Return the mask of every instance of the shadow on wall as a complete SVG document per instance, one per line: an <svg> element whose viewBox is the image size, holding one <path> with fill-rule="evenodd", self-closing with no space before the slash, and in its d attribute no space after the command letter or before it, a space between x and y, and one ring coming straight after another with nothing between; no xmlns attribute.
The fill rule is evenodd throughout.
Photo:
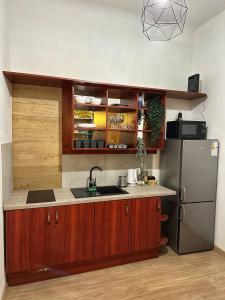
<svg viewBox="0 0 225 300"><path fill-rule="evenodd" d="M117 184L118 176L123 175L127 175L127 169L132 168L140 168L140 163L139 159L137 159L135 154L128 154L124 155L118 154L111 155L107 154L108 155L63 155L62 162L62 187L82 187L86 186L90 170L94 166L98 166L102 168L104 172L95 171L94 177L96 176L98 185L111 185ZM152 169L152 155L148 155L147 160L147 166L146 166L149 171Z"/></svg>

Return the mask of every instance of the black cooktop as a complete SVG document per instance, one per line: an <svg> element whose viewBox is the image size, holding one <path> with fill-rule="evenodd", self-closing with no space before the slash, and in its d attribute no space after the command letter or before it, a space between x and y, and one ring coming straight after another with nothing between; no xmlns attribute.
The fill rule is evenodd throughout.
<svg viewBox="0 0 225 300"><path fill-rule="evenodd" d="M29 191L28 194L26 204L43 203L50 202L54 202L56 201L55 197L54 192L53 190L37 190L35 191Z"/></svg>

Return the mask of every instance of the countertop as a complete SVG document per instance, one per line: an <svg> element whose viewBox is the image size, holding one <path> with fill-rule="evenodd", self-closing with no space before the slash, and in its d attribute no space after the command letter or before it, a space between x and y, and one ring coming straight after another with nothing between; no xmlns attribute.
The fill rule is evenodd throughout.
<svg viewBox="0 0 225 300"><path fill-rule="evenodd" d="M128 199L146 197L154 197L158 196L161 197L165 196L176 195L176 192L161 186L144 186L139 186L122 188L130 194L96 197L76 199L71 192L69 188L55 189L54 190L56 201L54 202L41 203L31 204L26 204L27 197L28 191L14 191L9 199L3 203L3 210L8 210L25 209L34 208L49 207L65 205L77 204L97 202L117 200L124 199Z"/></svg>

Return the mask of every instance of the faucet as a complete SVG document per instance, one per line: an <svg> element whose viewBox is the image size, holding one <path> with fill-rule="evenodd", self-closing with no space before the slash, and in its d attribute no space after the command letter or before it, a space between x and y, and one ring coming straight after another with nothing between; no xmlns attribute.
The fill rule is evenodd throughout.
<svg viewBox="0 0 225 300"><path fill-rule="evenodd" d="M96 166L95 165L92 169L91 167L90 174L88 188L96 191L96 178L93 178L92 173L94 170L98 170L102 172L103 171L100 167Z"/></svg>

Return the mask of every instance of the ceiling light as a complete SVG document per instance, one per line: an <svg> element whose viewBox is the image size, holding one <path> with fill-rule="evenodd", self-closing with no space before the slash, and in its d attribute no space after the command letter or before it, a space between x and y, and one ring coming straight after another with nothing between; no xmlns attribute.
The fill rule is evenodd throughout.
<svg viewBox="0 0 225 300"><path fill-rule="evenodd" d="M149 40L154 41L166 41L170 40L183 33L185 23L188 9L187 5L185 0L144 0L143 4L142 19L143 32Z"/></svg>

